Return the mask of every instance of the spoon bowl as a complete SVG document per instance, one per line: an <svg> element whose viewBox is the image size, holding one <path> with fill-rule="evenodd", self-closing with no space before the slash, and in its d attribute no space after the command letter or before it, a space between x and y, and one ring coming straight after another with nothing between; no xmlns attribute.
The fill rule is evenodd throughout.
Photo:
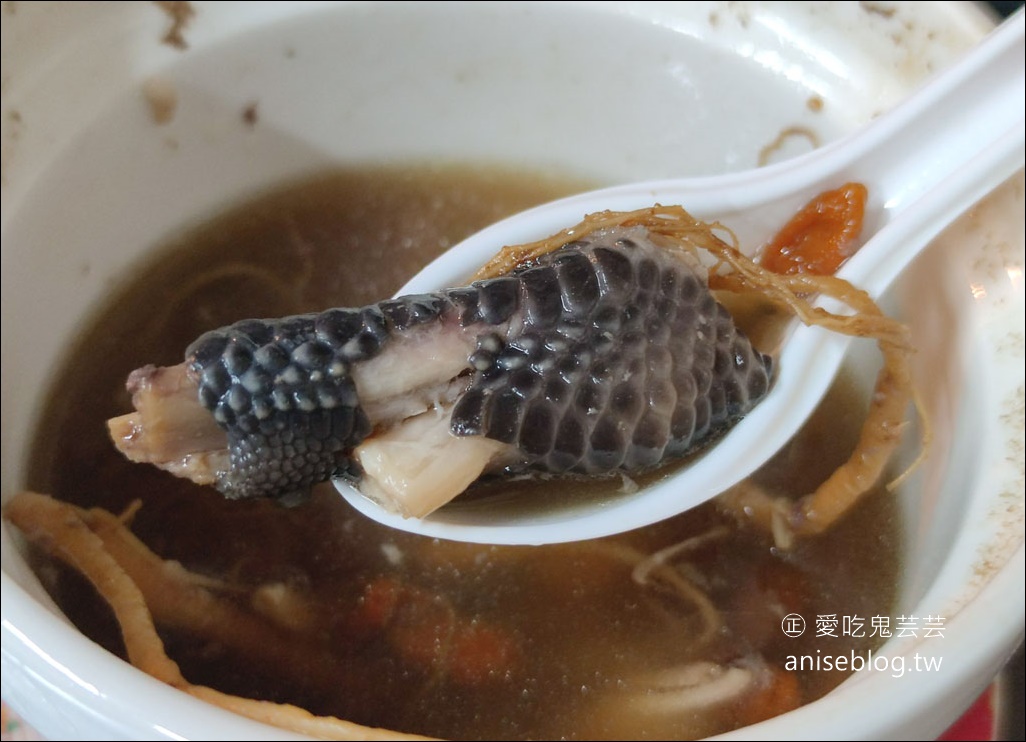
<svg viewBox="0 0 1026 742"><path fill-rule="evenodd" d="M696 217L725 224L735 232L743 249L753 253L799 208L818 193L852 180L864 184L869 190L863 247L836 274L877 299L948 224L1023 166L1025 160L1024 14L1019 10L957 64L936 76L901 104L848 137L803 156L768 167L722 176L645 182L592 191L536 207L492 225L450 249L415 276L397 293L414 294L462 284L502 246L530 242L556 233L590 213L607 209L627 211L659 204L681 204ZM357 510L385 525L433 537L494 544L543 544L595 538L644 526L697 506L752 474L789 440L816 407L841 365L851 338L814 327L798 326L789 334L777 357L777 380L758 406L700 457L652 485L602 501L550 501L543 509L523 508L514 502L455 501L424 518L407 518L388 512L341 480L335 482L340 492ZM819 304L832 311L840 311L834 302L825 299Z"/></svg>

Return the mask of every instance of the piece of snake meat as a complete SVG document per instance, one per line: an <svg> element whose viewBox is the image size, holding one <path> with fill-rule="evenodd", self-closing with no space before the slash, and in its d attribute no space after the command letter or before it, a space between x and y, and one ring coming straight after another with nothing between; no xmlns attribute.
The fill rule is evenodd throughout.
<svg viewBox="0 0 1026 742"><path fill-rule="evenodd" d="M206 333L190 345L180 366L137 369L127 382L137 411L109 422L114 441L130 459L148 462L217 488L229 498L272 497L294 501L317 483L339 475L353 479L366 495L409 517L422 517L461 493L484 472L498 471L588 475L642 471L705 446L749 411L768 392L772 359L755 350L708 288L705 271L697 261L655 244L643 227L602 229L503 275L466 286L383 301L373 305L270 320L246 320Z"/></svg>

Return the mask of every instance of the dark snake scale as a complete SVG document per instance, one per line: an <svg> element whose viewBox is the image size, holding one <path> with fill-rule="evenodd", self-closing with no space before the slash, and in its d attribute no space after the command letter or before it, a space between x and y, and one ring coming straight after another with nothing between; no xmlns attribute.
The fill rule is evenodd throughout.
<svg viewBox="0 0 1026 742"><path fill-rule="evenodd" d="M190 371L198 379L200 400L228 435L231 467L217 485L229 497L294 495L337 474L358 475L349 453L373 431L350 372L412 329L434 322L475 337L475 349L466 360L465 387L456 398L449 429L455 436L485 436L510 445L516 452L514 468L582 474L642 470L700 448L750 410L767 393L772 360L754 349L707 287L704 276L682 258L652 244L643 231L613 229L571 243L511 273L467 286L385 301L369 306L273 320L246 320L203 335L186 350Z"/></svg>

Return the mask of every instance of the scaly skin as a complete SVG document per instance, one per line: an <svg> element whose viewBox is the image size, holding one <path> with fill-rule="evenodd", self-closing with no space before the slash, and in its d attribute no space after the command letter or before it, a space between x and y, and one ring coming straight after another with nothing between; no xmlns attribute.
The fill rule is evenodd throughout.
<svg viewBox="0 0 1026 742"><path fill-rule="evenodd" d="M360 476L351 454L374 430L396 424L393 408L427 409L432 398L452 401L450 432L457 437L484 436L508 445L497 465L557 473L635 472L697 449L749 411L768 390L772 363L737 330L728 312L714 300L699 269L650 242L643 229L608 229L566 246L508 275L428 295L411 296L357 309L341 309L269 321L247 320L203 335L186 350L189 375L197 382L199 399L227 434L230 468L218 476L217 487L228 497L291 496L335 475ZM388 385L384 368L412 374L411 388L380 391L376 385ZM442 360L433 357L432 348L452 346Z"/></svg>

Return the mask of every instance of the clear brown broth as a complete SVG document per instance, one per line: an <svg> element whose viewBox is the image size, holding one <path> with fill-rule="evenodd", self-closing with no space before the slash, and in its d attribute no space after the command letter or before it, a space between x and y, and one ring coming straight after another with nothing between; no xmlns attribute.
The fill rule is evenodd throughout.
<svg viewBox="0 0 1026 742"><path fill-rule="evenodd" d="M186 345L201 332L249 316L267 317L370 303L391 295L421 266L460 238L506 214L583 187L583 183L493 169L428 167L337 171L285 185L194 228L154 253L86 324L58 373L33 446L27 486L79 505L119 511L138 498L144 501L132 529L158 555L241 588L229 598L244 603L254 586L283 583L314 607L308 636L327 660L315 673L299 661L289 667L178 631L163 630L169 652L191 682L246 696L285 702L368 725L451 738L687 738L727 731L775 710L750 698L706 712L640 713L635 702L647 672L703 660L728 664L760 661L778 669L793 655L867 653L877 641L847 637L815 637L815 616L887 616L893 604L900 547L899 521L894 500L877 491L833 531L782 554L766 536L707 506L645 529L588 544L500 548L441 542L387 530L357 515L327 486L298 508L284 509L270 502L235 502L150 467L128 463L110 444L103 422L130 409L123 381L131 370L147 363L177 364ZM517 649L486 677L467 680L452 664L453 650L435 640L428 663L396 650L396 624L373 633L352 630L368 585L383 576L430 600L426 631L441 620L494 629ZM762 482L795 495L811 490L846 458L854 443L864 402L843 379L795 441L757 475ZM693 605L662 592L638 587L618 554L629 548L643 555L722 526L728 533L687 556L685 572L713 601L725 624L704 646L693 645L703 625ZM124 653L111 613L77 575L36 555L38 570L60 606L83 632L112 651ZM797 684L803 704L824 694L848 676L841 671L801 672ZM800 612L811 626L801 638L786 638L779 627L783 610ZM490 493L503 498L526 487L545 497L551 483L490 484Z"/></svg>

